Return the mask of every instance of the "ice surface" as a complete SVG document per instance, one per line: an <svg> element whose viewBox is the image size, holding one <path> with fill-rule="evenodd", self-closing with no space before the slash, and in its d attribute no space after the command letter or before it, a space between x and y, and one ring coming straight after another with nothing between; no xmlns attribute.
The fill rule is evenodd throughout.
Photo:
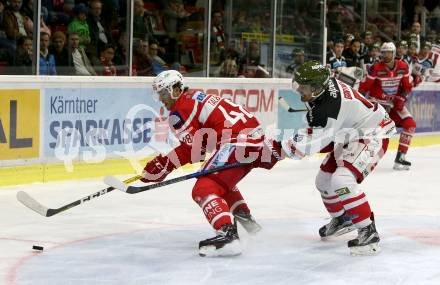
<svg viewBox="0 0 440 285"><path fill-rule="evenodd" d="M264 230L255 237L248 236L240 227L243 255L231 258L200 258L197 251L198 241L214 235L198 208L191 198L191 189L194 181L188 181L143 193L132 195L115 191L50 218L40 216L19 203L15 196L18 191L25 191L45 206L58 207L106 187L100 180L86 180L26 185L0 188L0 284L223 284L440 284L440 146L411 149L408 159L414 163L410 172L397 172L392 170L394 152L389 152L375 171L362 185L376 215L376 224L382 239L382 251L377 257L350 257L346 242L356 235L351 233L330 241L320 241L317 231L328 219L318 193L314 188L314 178L322 158L313 157L307 160L282 162L271 171L261 170L253 171L238 185ZM44 246L44 252L32 251L32 245Z"/></svg>

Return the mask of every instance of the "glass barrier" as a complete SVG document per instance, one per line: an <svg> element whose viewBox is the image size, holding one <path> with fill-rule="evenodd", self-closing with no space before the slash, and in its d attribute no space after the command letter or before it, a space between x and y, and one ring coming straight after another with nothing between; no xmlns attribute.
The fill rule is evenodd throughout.
<svg viewBox="0 0 440 285"><path fill-rule="evenodd" d="M401 0L329 0L325 1L315 0L212 0L206 1L186 0L10 0L0 2L0 74L80 75L91 76L154 76L164 70L175 69L188 76L251 77L289 77L297 65L308 59L323 60L324 24L327 26L328 57L334 54L333 41L345 38L344 50L352 47L350 34L360 39L360 57L365 58L367 47L377 42L396 39L400 34ZM438 25L439 13L435 12L426 19L427 33L434 35ZM37 6L41 7L39 21L35 21ZM36 48L39 34L40 47Z"/></svg>
<svg viewBox="0 0 440 285"><path fill-rule="evenodd" d="M129 75L129 38L127 34L129 23L129 9L127 9L127 1L100 0L78 1L42 0L41 11L40 55L39 60L40 66L39 75L72 75L91 76L95 75L103 76Z"/></svg>
<svg viewBox="0 0 440 285"><path fill-rule="evenodd" d="M323 35L323 16L324 8L321 1L310 1L306 0L290 1L278 1L277 14L276 44L275 55L275 77L284 77L291 78L294 70L306 60L314 59L322 61Z"/></svg>

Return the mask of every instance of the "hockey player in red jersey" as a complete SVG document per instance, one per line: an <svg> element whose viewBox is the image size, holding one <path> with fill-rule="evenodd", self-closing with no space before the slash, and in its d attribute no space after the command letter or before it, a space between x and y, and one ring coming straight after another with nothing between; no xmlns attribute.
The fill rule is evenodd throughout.
<svg viewBox="0 0 440 285"><path fill-rule="evenodd" d="M371 66L366 76L359 86L359 91L370 96L372 101L376 101L385 106L388 111L390 116L394 121L397 127L403 128L400 137L398 151L395 160L394 169L399 170L403 169L408 170L411 164L405 157L411 142L411 140L416 128L416 123L412 116L409 112L405 105L407 98L412 88L410 81L410 75L408 65L402 60L395 59L396 53L396 48L392 42L386 42L381 46L382 60Z"/></svg>
<svg viewBox="0 0 440 285"><path fill-rule="evenodd" d="M320 228L319 234L324 239L358 229L358 237L349 241L348 246L353 255L362 255L375 254L380 251L379 243L380 239L375 227L374 216L364 192L360 189L359 185L373 170L386 151L388 146L389 137L395 133L395 125L382 106L370 102L359 93L348 85L330 76L330 70L316 61L309 61L298 68L294 74L294 88L301 96L301 100L306 104L308 111L306 117L308 124L307 128L299 130L291 136L282 140L282 153L294 159L299 159L318 152L328 153L322 164L315 180L316 186L320 193L325 206L332 218L330 223Z"/></svg>
<svg viewBox="0 0 440 285"><path fill-rule="evenodd" d="M159 95L159 99L170 112L168 121L172 131L181 144L166 155L159 155L147 163L143 173L143 182L155 182L162 181L173 170L188 163L197 162L204 160L203 170L214 168L227 164L249 160L254 162L245 165L198 178L192 190L192 198L201 208L208 221L217 232L216 237L199 242L199 255L204 256L213 256L236 255L241 253L238 234L234 218L239 221L248 232L253 233L259 231L260 227L253 217L236 184L255 167L270 168L275 164L271 162L272 154L266 153L268 163L263 163L262 155L270 148L263 147L265 139L263 131L257 119L240 105L235 104L227 99L212 95L207 95L200 91L190 92L185 86L183 77L178 71L171 70L160 73L155 79L153 85L153 91ZM212 151L211 156L206 160L205 156L207 151Z"/></svg>

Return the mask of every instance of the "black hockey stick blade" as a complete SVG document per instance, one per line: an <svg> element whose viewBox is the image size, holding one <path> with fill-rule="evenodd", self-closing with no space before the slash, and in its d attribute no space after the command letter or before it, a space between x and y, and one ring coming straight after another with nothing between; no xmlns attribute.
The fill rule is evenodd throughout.
<svg viewBox="0 0 440 285"><path fill-rule="evenodd" d="M50 217L57 214L72 208L90 200L102 196L116 189L112 187L108 187L92 194L84 197L73 202L58 208L49 208L45 206L40 203L27 193L23 191L17 192L17 200L30 209L41 215L46 217ZM130 183L135 181L141 178L140 176L135 176L124 181L123 183Z"/></svg>
<svg viewBox="0 0 440 285"><path fill-rule="evenodd" d="M104 182L111 187L116 188L126 193L133 194L146 191L168 185L176 183L190 179L199 177L218 172L224 170L242 166L249 164L245 163L235 162L237 163L232 163L215 168L189 174L164 181L155 183L150 185L142 186L136 187L138 186L130 186L126 185L120 180L113 176L108 176L104 178Z"/></svg>

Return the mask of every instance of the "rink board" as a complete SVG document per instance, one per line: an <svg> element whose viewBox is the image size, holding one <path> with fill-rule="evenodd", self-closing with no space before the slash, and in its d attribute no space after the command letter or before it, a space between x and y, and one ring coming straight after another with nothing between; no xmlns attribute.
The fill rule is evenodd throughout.
<svg viewBox="0 0 440 285"><path fill-rule="evenodd" d="M167 113L158 101L154 99L151 88L152 78L114 78L48 77L6 77L1 78L0 103L0 185L7 185L101 176L111 174L132 174L139 173L147 160L160 152L167 152L178 143L175 138L170 135L167 123ZM290 79L251 79L187 78L187 85L194 89L228 98L255 114L268 134L273 134L279 129L297 129L305 125L304 113L289 113L278 106L278 98L283 97L294 109L304 108L298 97L290 90ZM417 130L432 135L416 137L412 146L422 146L440 144L440 111L440 97L436 89L439 85L425 84L413 92L408 105L419 125ZM394 139L391 150L396 144Z"/></svg>

